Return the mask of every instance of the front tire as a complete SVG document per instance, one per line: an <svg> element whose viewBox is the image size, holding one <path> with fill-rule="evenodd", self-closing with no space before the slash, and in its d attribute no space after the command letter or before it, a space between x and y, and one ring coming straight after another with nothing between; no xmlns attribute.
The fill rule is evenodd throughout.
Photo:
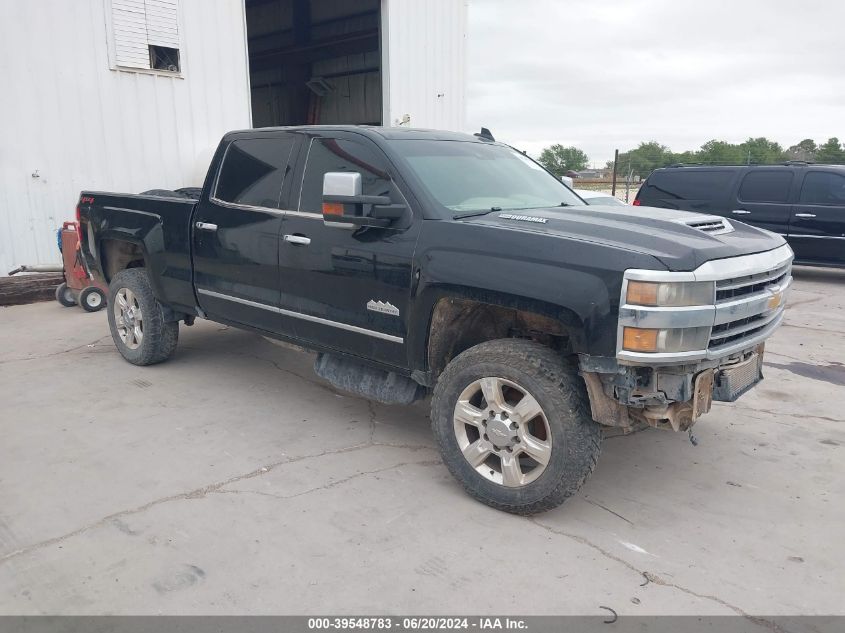
<svg viewBox="0 0 845 633"><path fill-rule="evenodd" d="M557 506L579 489L596 465L601 445L601 427L591 419L586 387L582 378L557 352L535 342L515 339L503 339L483 343L465 351L450 362L437 383L432 400L432 427L446 466L471 496L494 508L521 515L535 514Z"/></svg>
<svg viewBox="0 0 845 633"><path fill-rule="evenodd" d="M136 365L150 365L164 361L172 355L178 342L178 321L165 321L164 312L160 303L156 300L146 271L142 268L131 268L119 272L113 277L109 286L108 304L112 307L107 311L112 337L118 350L127 361Z"/></svg>
<svg viewBox="0 0 845 633"><path fill-rule="evenodd" d="M100 310L105 306L107 302L105 293L99 288L92 286L88 286L81 291L79 297L79 302L85 311L90 312L96 312Z"/></svg>

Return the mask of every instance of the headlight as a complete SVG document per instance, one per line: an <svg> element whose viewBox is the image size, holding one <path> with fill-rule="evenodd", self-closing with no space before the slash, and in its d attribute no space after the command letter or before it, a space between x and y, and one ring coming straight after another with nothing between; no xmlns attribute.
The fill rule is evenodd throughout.
<svg viewBox="0 0 845 633"><path fill-rule="evenodd" d="M623 349L627 351L657 353L665 353L691 351L706 349L710 335L710 327L673 328L667 329L657 329L630 327L625 326L623 330Z"/></svg>
<svg viewBox="0 0 845 633"><path fill-rule="evenodd" d="M702 305L708 305L713 303L715 299L715 282L657 282L635 281L628 281L626 297L626 304L649 306L668 306L672 307Z"/></svg>

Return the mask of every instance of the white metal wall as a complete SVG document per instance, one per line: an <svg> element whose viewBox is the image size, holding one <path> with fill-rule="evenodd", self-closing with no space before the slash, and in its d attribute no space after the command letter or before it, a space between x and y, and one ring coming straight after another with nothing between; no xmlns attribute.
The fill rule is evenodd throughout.
<svg viewBox="0 0 845 633"><path fill-rule="evenodd" d="M408 115L409 121L405 126L462 131L465 127L466 36L467 30L467 0L382 0L382 71L384 75L384 125L397 125Z"/></svg>
<svg viewBox="0 0 845 633"><path fill-rule="evenodd" d="M138 192L148 189L201 185L205 168L220 137L228 130L251 127L243 0L179 0L181 75L115 70L109 52L109 0L43 0L24 2L0 1L0 276L20 264L60 262L54 232L63 220L73 219L80 189Z"/></svg>

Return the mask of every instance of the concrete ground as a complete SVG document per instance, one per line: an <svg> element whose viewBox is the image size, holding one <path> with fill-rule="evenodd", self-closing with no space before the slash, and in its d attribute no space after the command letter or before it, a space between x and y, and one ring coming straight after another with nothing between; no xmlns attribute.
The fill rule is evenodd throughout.
<svg viewBox="0 0 845 633"><path fill-rule="evenodd" d="M622 614L845 614L845 503L845 364L845 272L798 270L784 326L767 346L766 381L733 405L720 404L696 426L697 447L685 435L651 430L606 440L597 471L580 492L560 508L533 518L518 518L485 507L465 495L440 462L429 431L426 402L407 408L381 406L335 392L311 374L311 356L273 345L259 336L207 322L183 329L176 356L162 365L140 369L121 360L109 337L105 312L90 314L50 302L0 310L0 614L307 614L344 613L607 614L606 606Z"/></svg>

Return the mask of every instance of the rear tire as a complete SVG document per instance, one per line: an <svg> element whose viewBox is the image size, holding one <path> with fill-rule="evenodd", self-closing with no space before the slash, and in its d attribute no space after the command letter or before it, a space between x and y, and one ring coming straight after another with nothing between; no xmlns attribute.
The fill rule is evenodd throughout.
<svg viewBox="0 0 845 633"><path fill-rule="evenodd" d="M57 287L55 295L57 301L64 307L71 307L77 305L77 301L72 290L68 287L67 283L64 282Z"/></svg>
<svg viewBox="0 0 845 633"><path fill-rule="evenodd" d="M106 295L100 288L93 286L88 286L81 291L79 297L79 302L85 311L90 312L97 312L107 305Z"/></svg>
<svg viewBox="0 0 845 633"><path fill-rule="evenodd" d="M142 268L132 268L118 272L113 278L109 286L108 303L111 308L107 311L112 337L118 350L127 361L136 365L149 365L161 362L170 357L176 348L178 340L179 324L175 321L166 321L161 304L156 300L146 270Z"/></svg>
<svg viewBox="0 0 845 633"><path fill-rule="evenodd" d="M449 363L436 385L432 401L432 427L446 466L469 494L489 506L515 514L530 515L556 507L578 490L595 467L601 448L601 428L591 417L585 383L578 373L556 352L536 342L514 339L502 339L482 343L463 352Z"/></svg>

